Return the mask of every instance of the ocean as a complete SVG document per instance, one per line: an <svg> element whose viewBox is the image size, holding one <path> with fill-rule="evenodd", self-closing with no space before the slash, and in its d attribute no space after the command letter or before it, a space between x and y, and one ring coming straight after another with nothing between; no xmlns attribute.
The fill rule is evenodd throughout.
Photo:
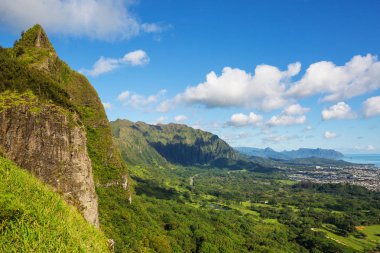
<svg viewBox="0 0 380 253"><path fill-rule="evenodd" d="M343 160L354 163L373 164L377 167L380 168L380 154L345 154Z"/></svg>

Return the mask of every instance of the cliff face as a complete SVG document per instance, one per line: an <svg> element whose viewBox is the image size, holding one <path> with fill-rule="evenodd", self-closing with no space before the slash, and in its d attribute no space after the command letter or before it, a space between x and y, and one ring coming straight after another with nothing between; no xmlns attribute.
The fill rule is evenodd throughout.
<svg viewBox="0 0 380 253"><path fill-rule="evenodd" d="M99 202L99 210L100 224L107 228L113 226L113 220L105 220L110 216L117 216L113 208L108 205L107 200L114 195L113 191L122 190L121 198L127 202L131 200L131 188L128 184L128 174L125 165L122 161L118 150L113 142L110 125L99 97L96 91L85 77L71 69L67 64L60 59L41 26L36 25L23 33L20 39L16 41L13 48L0 48L0 152L34 174L42 180L50 184L63 194L68 202L74 204L83 214L89 222L98 225L96 186Z"/></svg>
<svg viewBox="0 0 380 253"><path fill-rule="evenodd" d="M36 98L31 94L17 94L8 92L2 94L0 114L0 144L6 157L14 161L21 167L28 170L41 180L53 186L58 192L62 193L67 202L77 207L82 213L85 219L96 226L99 226L98 211L98 206L93 177L91 161L88 154L86 144L86 133L84 128L78 119L78 116L53 104L37 102Z"/></svg>

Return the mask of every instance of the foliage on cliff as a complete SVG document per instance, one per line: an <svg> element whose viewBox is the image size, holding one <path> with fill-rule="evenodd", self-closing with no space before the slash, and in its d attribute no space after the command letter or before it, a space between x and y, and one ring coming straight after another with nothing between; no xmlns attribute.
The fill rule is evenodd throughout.
<svg viewBox="0 0 380 253"><path fill-rule="evenodd" d="M173 164L190 165L202 165L217 164L220 160L233 161L241 159L239 155L225 142L215 135L207 132L189 127L185 125L175 124L167 124L151 125L141 122L133 123L127 120L118 120L111 123L113 134L119 145L121 152L124 153L123 159L127 161L138 161L144 164L149 160L154 160L158 162L162 165L165 160ZM134 150L130 149L132 143L138 143L138 147L144 148L148 151L140 152L138 148ZM158 154L164 158L160 158ZM228 163L223 163L222 166Z"/></svg>
<svg viewBox="0 0 380 253"><path fill-rule="evenodd" d="M103 233L91 225L87 223L75 208L66 204L64 200L49 186L45 185L24 170L18 167L8 160L0 156L0 252L108 252L108 247L107 240Z"/></svg>
<svg viewBox="0 0 380 253"><path fill-rule="evenodd" d="M128 201L132 191L130 187L122 188L121 181L128 177L126 167L120 156L118 149L113 143L111 129L104 109L96 91L85 77L73 70L59 58L42 27L37 25L22 33L20 40L16 41L13 48L0 48L0 93L9 92L17 97L23 94L30 94L43 104L52 103L73 114L78 115L79 120L86 130L87 143L87 149L91 160L97 192L101 192L100 198L105 198L113 194L112 189L108 189L106 185L117 185L123 192L121 197ZM111 208L100 199L99 209L101 228L105 229L112 226L104 217L108 215L117 216Z"/></svg>
<svg viewBox="0 0 380 253"><path fill-rule="evenodd" d="M88 142L87 145L94 170L96 180L105 182L110 179L117 179L126 172L124 165L120 158L118 151L113 145L111 131L105 111L98 95L96 91L84 76L74 71L58 57L46 34L40 25L36 25L23 33L19 41L16 42L14 48L10 49L1 49L0 56L0 79L4 80L0 85L0 90L11 89L16 89L17 91L32 90L34 94L43 99L51 100L55 103L71 109L79 114L81 120L86 128Z"/></svg>

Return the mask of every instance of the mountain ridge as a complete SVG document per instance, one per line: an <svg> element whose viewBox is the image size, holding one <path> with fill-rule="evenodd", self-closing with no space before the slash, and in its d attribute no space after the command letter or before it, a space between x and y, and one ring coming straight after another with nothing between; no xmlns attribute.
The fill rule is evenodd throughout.
<svg viewBox="0 0 380 253"><path fill-rule="evenodd" d="M111 122L111 126L115 141L117 142L121 151L123 160L147 163L154 160L161 165L167 165L168 163L177 164L184 166L205 165L209 165L217 167L230 167L237 166L241 163L245 165L255 167L256 165L250 164L231 147L224 141L214 134L197 129L192 128L186 125L173 123L152 125L140 121L135 123L128 120L123 120L119 119ZM145 153L141 152L136 152L130 148L132 144L137 144L137 149L145 148Z"/></svg>
<svg viewBox="0 0 380 253"><path fill-rule="evenodd" d="M325 149L317 148L313 149L309 148L300 148L296 150L292 150L288 151L287 150L281 151L276 151L268 147L263 149L258 148L246 147L235 147L235 151L236 150L244 155L253 156L268 158L288 160L303 158L313 158L311 157L319 158L332 159L336 160L345 156L341 153L332 149Z"/></svg>

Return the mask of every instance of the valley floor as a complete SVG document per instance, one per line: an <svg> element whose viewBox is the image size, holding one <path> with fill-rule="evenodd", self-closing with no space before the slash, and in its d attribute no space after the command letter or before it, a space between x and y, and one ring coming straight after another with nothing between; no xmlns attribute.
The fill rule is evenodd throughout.
<svg viewBox="0 0 380 253"><path fill-rule="evenodd" d="M132 206L126 206L128 213L124 222L130 224L127 229L120 226L119 230L125 230L126 237L122 238L126 246L117 248L121 252L138 252L142 248L159 252L365 252L376 252L380 247L380 222L380 196L378 192L369 191L362 187L340 184L319 184L289 180L284 173L257 173L246 170L229 170L201 167L166 167L158 166L138 166L130 167L130 173L135 181L136 197Z"/></svg>

